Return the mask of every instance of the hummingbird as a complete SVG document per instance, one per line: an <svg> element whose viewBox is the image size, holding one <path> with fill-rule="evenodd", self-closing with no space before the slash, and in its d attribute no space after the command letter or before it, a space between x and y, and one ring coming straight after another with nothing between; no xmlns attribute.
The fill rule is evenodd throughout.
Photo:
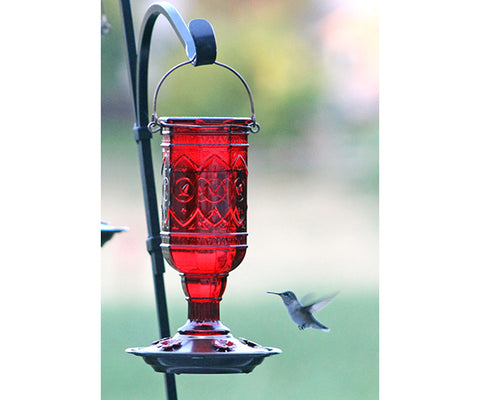
<svg viewBox="0 0 480 400"><path fill-rule="evenodd" d="M304 305L297 298L295 294L291 291L287 291L279 293L270 291L266 293L279 295L282 299L287 309L292 320L297 324L299 329L302 330L309 328L319 329L328 332L330 329L315 319L312 314L322 309L331 302L338 293L336 293L330 296L322 298L310 304Z"/></svg>

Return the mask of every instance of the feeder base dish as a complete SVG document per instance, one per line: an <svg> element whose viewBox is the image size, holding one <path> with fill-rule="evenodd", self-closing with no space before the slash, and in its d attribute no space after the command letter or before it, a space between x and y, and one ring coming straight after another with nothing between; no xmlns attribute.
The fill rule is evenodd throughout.
<svg viewBox="0 0 480 400"><path fill-rule="evenodd" d="M240 373L249 373L267 357L272 355L281 353L280 349L269 347L264 347L248 340L242 338L238 339L229 334L204 336L177 334L172 337L159 340L146 347L138 347L126 349L128 353L143 357L144 361L151 366L157 372L181 374L217 374Z"/></svg>

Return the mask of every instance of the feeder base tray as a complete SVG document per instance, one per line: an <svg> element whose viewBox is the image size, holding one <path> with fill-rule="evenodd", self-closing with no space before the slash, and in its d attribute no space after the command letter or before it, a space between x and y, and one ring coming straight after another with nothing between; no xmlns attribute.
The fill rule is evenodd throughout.
<svg viewBox="0 0 480 400"><path fill-rule="evenodd" d="M249 373L267 357L272 355L281 353L280 349L262 346L242 338L236 339L231 334L223 335L198 336L178 334L172 337L159 340L146 347L126 348L126 352L139 356L157 372L173 373L178 374L186 373L193 374L215 374L238 373Z"/></svg>

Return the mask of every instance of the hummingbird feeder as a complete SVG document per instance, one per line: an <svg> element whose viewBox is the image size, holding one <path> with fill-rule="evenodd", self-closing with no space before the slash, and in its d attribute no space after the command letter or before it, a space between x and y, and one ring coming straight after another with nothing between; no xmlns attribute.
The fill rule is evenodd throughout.
<svg viewBox="0 0 480 400"><path fill-rule="evenodd" d="M170 3L163 2L149 7L142 26L137 68L130 64L136 116L135 137L138 144L148 228L147 248L152 258L158 314L162 338L145 347L128 348L126 352L139 356L156 371L168 374L194 373L209 374L250 372L268 356L281 353L279 349L262 346L246 339L234 337L228 328L220 322L219 305L225 290L229 273L241 264L247 249L247 180L248 138L250 133L257 133L260 129L255 117L254 104L251 92L244 78L231 67L216 61L216 43L211 25L205 20L194 20L187 26ZM251 114L249 118L227 117L159 117L156 110L159 91L166 78L177 69L190 63L194 66L211 64L227 69L243 82L250 102ZM147 70L150 39L155 20L159 14L165 15L186 48L189 59L168 71L157 86L154 96L152 117L148 120L147 91ZM187 322L172 337L169 332L163 278L163 257L179 274L188 305ZM162 163L161 168L162 178L161 219L158 214L150 140L155 133L161 135Z"/></svg>

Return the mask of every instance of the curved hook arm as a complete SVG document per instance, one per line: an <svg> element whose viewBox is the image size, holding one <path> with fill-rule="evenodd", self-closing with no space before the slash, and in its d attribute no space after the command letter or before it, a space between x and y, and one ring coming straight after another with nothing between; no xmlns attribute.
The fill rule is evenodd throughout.
<svg viewBox="0 0 480 400"><path fill-rule="evenodd" d="M164 15L176 33L186 50L188 59L195 65L200 65L214 62L216 54L216 45L212 27L207 21L198 19L190 22L190 30L176 9L168 2L163 1L152 5L148 8L143 20L140 32L139 52L137 62L137 124L142 127L147 126L149 122L148 109L148 70L149 54L153 28L156 20L159 15Z"/></svg>
<svg viewBox="0 0 480 400"><path fill-rule="evenodd" d="M144 24L151 19L152 28L155 20L159 15L164 15L174 30L185 48L188 59L193 59L195 55L195 43L186 24L174 6L167 2L163 1L152 5L151 4L144 17ZM141 32L143 32L142 28Z"/></svg>

